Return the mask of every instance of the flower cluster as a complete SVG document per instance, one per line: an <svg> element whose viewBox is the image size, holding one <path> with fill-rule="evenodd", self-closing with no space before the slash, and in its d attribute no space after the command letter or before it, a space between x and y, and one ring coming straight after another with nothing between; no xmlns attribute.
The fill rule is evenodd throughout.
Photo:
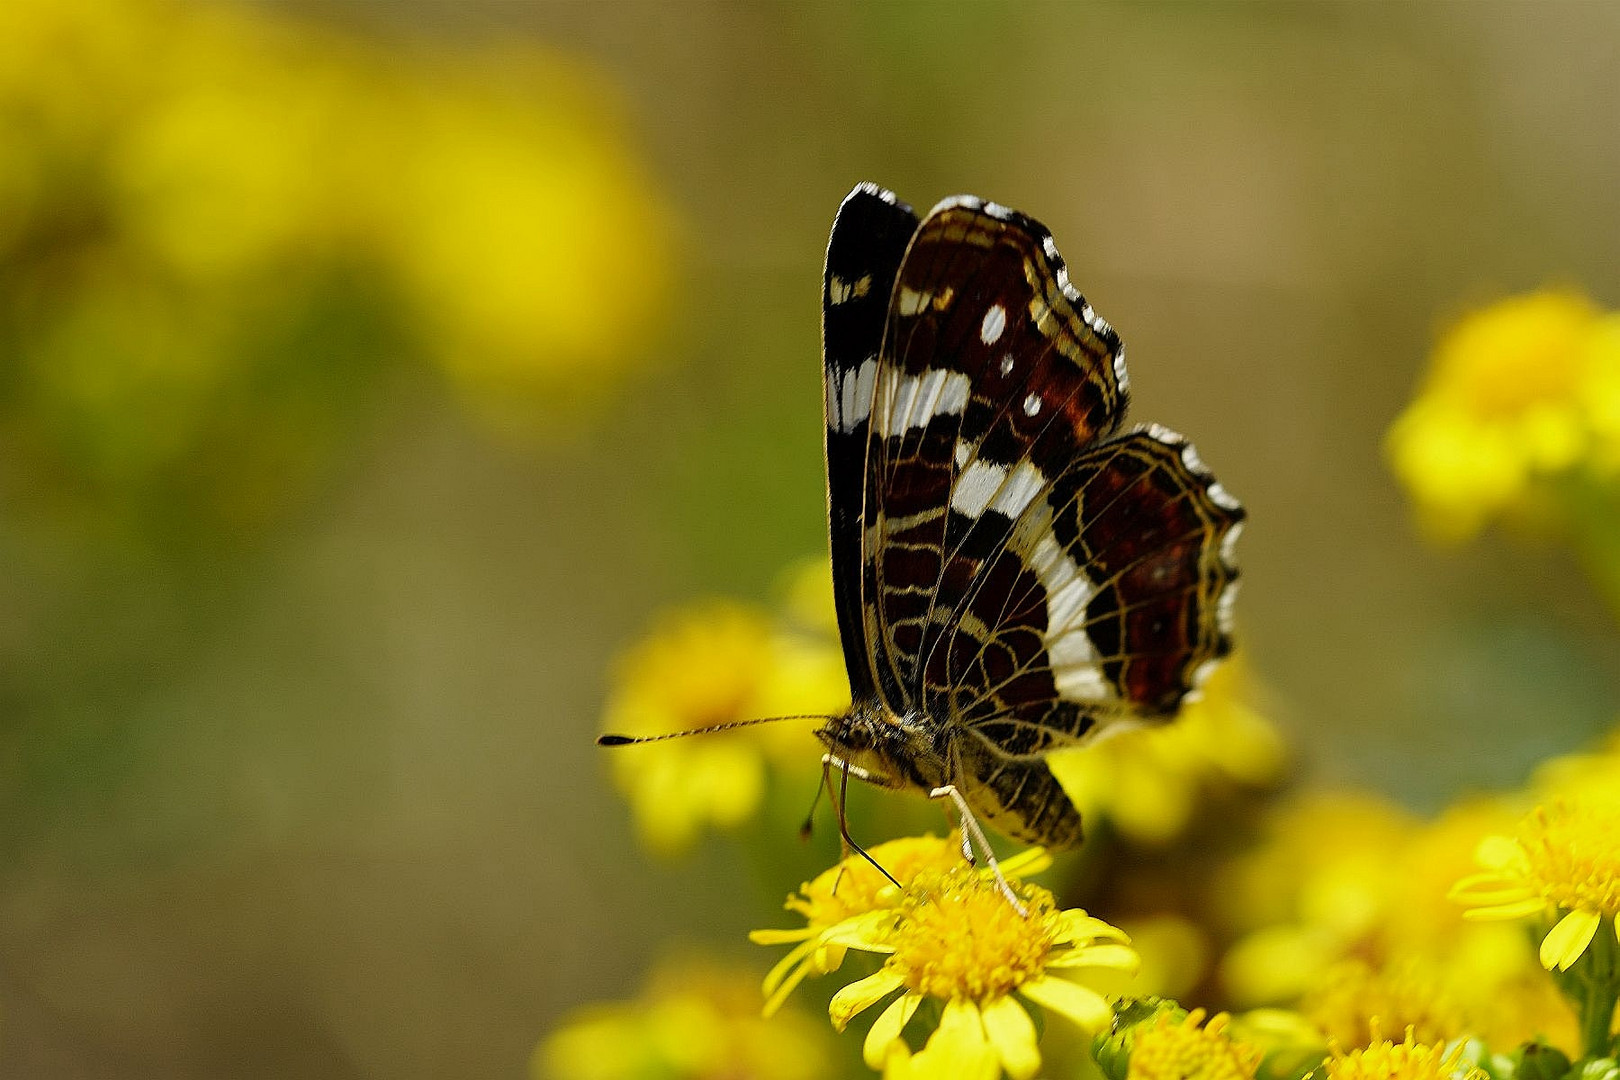
<svg viewBox="0 0 1620 1080"><path fill-rule="evenodd" d="M1605 313L1576 292L1550 290L1507 299L1463 318L1437 346L1423 389L1390 430L1388 450L1395 471L1411 496L1426 532L1451 541L1470 537L1491 518L1505 513L1532 514L1552 492L1551 482L1581 471L1611 483L1620 477L1620 315Z"/></svg>
<svg viewBox="0 0 1620 1080"><path fill-rule="evenodd" d="M644 357L670 290L671 217L630 150L611 86L581 63L538 47L430 49L364 39L262 5L169 3L164 0L8 0L0 12L0 350L7 363L0 403L1 483L35 484L29 498L77 518L153 515L181 506L190 518L249 524L269 516L361 416L378 385L409 374L394 358L428 361L480 415L508 424L524 411L592 397Z"/></svg>
<svg viewBox="0 0 1620 1080"><path fill-rule="evenodd" d="M767 1020L759 1014L756 979L748 972L697 958L684 958L663 963L633 1000L587 1006L574 1011L541 1043L531 1062L533 1080L641 1080L650 1076L678 1080L724 1080L745 1076L759 1080L819 1080L829 1074L833 1058L823 1028L803 1013L788 1010Z"/></svg>

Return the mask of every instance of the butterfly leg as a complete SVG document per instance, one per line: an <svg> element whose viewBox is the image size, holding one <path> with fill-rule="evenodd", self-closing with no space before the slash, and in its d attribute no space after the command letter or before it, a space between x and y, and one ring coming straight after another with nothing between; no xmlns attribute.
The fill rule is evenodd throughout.
<svg viewBox="0 0 1620 1080"><path fill-rule="evenodd" d="M863 770L839 759L830 753L823 756L823 780L830 796L832 792L832 770L836 767L841 772L837 795L834 799L842 849L842 858L847 859L851 852L859 855L874 867L897 888L904 889L903 885L854 840L848 829L846 809L849 777L853 774L859 779L870 780L870 775ZM836 893L837 881L832 889Z"/></svg>
<svg viewBox="0 0 1620 1080"><path fill-rule="evenodd" d="M957 809L961 826L964 857L971 863L975 863L972 844L977 844L984 854L985 859L1003 896L1021 916L1028 917L1028 910L1012 890L1002 871L986 836L959 790L953 785L945 785L931 790L930 798L949 798Z"/></svg>

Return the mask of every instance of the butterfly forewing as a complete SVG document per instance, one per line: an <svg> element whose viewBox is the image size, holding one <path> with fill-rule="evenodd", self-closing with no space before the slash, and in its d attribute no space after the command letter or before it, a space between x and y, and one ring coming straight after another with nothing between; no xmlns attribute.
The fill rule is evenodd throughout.
<svg viewBox="0 0 1620 1080"><path fill-rule="evenodd" d="M823 287L823 341L829 519L835 602L846 665L855 698L875 696L877 670L892 670L882 656L883 640L867 628L868 610L862 601L863 560L862 520L871 406L880 372L879 354L893 286L903 255L919 222L914 212L890 193L866 182L856 187L840 207L829 241ZM891 684L885 697L899 693Z"/></svg>

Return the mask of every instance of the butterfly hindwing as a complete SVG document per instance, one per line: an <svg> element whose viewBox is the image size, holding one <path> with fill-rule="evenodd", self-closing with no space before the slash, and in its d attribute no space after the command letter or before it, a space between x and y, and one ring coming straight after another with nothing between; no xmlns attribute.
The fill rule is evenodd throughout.
<svg viewBox="0 0 1620 1080"><path fill-rule="evenodd" d="M1230 613L1237 575L1231 556L1244 512L1204 469L1186 440L1163 429L1148 427L1084 450L1026 512L1005 548L999 552L936 656L937 713L953 716L1004 754L1025 757L1068 745L1111 723L1169 718L1230 647Z"/></svg>

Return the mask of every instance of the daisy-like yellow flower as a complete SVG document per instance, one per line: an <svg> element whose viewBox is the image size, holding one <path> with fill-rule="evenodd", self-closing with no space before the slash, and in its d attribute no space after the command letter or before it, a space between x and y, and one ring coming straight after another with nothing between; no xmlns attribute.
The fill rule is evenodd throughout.
<svg viewBox="0 0 1620 1080"><path fill-rule="evenodd" d="M634 736L665 734L729 722L780 715L838 713L848 707L848 688L841 655L830 641L781 629L763 610L717 600L670 613L621 660L616 686L604 712L603 730ZM810 772L821 759L812 721L785 722L613 750L611 760L617 782L630 801L640 836L648 847L665 855L686 850L706 824L733 827L753 818L763 799L771 766Z"/></svg>
<svg viewBox="0 0 1620 1080"><path fill-rule="evenodd" d="M1584 954L1605 920L1613 933L1620 910L1620 798L1591 795L1557 799L1536 809L1522 821L1515 837L1491 836L1482 841L1475 856L1483 871L1461 879L1453 888L1451 897L1468 908L1466 917L1476 919L1512 919L1562 912L1541 943L1538 956L1546 969L1566 971Z"/></svg>
<svg viewBox="0 0 1620 1080"><path fill-rule="evenodd" d="M1263 1055L1262 1049L1233 1038L1228 1030L1232 1018L1226 1013L1217 1014L1204 1025L1205 1011L1200 1008L1177 1018L1178 1010L1165 1009L1135 1029L1125 1080L1253 1080Z"/></svg>
<svg viewBox="0 0 1620 1080"><path fill-rule="evenodd" d="M1184 705L1175 724L1130 730L1095 745L1057 752L1047 759L1052 772L1088 821L1106 817L1120 834L1142 844L1163 844L1185 831L1205 796L1221 789L1268 788L1280 778L1288 757L1281 735L1254 703L1258 694L1253 676L1238 656L1216 670L1203 686L1201 697Z"/></svg>
<svg viewBox="0 0 1620 1080"><path fill-rule="evenodd" d="M1049 890L1008 879L1026 912L1020 915L993 877L964 863L943 873L920 873L895 908L877 910L842 922L826 938L832 944L887 956L879 972L842 988L829 1003L833 1024L841 1031L855 1015L893 996L868 1032L862 1051L869 1066L882 1069L886 1078L997 1077L1003 1070L1016 1080L1034 1077L1041 1063L1035 1026L1023 1002L1031 1002L1067 1018L1090 1034L1102 1029L1113 1017L1110 1001L1082 981L1089 969L1133 970L1137 960L1122 931L1077 909L1059 910ZM901 1034L925 1000L940 1004L940 1020L921 1051L914 1052Z"/></svg>
<svg viewBox="0 0 1620 1080"><path fill-rule="evenodd" d="M1327 1080L1486 1080L1486 1073L1463 1060L1464 1043L1434 1045L1416 1041L1410 1028L1403 1041L1398 1043L1376 1038L1367 1046L1347 1052L1337 1047L1326 1061L1324 1073Z"/></svg>
<svg viewBox="0 0 1620 1080"><path fill-rule="evenodd" d="M833 930L847 921L880 910L892 910L902 902L902 892L874 865L874 861L904 887L925 873L941 874L963 862L959 832L944 838L928 835L884 842L869 849L871 860L854 853L806 884L786 900L785 908L805 916L806 926L797 929L752 931L749 940L762 945L793 943L794 947L765 978L766 1016L775 1012L804 978L833 972L842 964L846 947L829 942ZM1036 874L1050 865L1050 858L1042 848L1032 848L1000 863L1004 875Z"/></svg>

